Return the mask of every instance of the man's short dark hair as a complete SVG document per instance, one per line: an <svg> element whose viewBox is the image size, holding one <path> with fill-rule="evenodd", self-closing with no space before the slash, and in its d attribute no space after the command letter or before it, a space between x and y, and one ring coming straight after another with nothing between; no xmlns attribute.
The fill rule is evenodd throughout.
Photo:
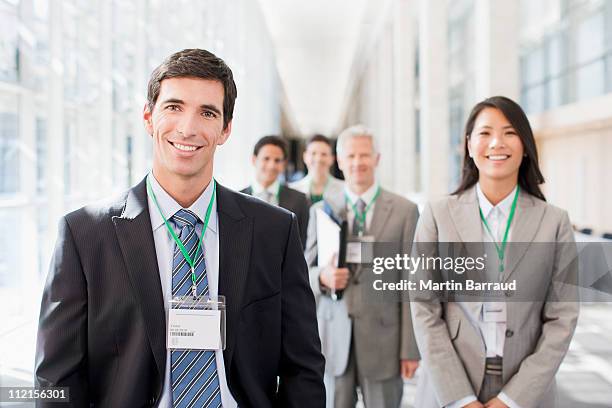
<svg viewBox="0 0 612 408"><path fill-rule="evenodd" d="M330 148L334 149L333 148L331 140L327 137L321 134L316 134L307 139L305 147L306 146L307 147L311 144L315 142L321 142L327 144Z"/></svg>
<svg viewBox="0 0 612 408"><path fill-rule="evenodd" d="M237 98L237 90L231 69L226 65L224 61L208 51L201 49L186 49L175 53L170 56L159 66L153 71L150 77L148 85L147 101L149 109L152 112L160 92L161 82L165 79L179 77L191 77L219 81L222 85L224 89L223 110L223 121L225 129L233 117L233 112L236 96Z"/></svg>
<svg viewBox="0 0 612 408"><path fill-rule="evenodd" d="M253 152L253 156L257 156L259 152L264 146L269 145L273 145L278 147L282 150L283 154L283 158L286 159L287 155L287 144L284 139L278 136L274 135L270 135L262 137L258 140L254 147Z"/></svg>

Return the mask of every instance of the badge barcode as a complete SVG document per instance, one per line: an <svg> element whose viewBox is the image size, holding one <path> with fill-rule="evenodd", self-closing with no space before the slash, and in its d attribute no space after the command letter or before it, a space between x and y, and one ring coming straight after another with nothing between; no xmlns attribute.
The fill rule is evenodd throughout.
<svg viewBox="0 0 612 408"><path fill-rule="evenodd" d="M194 332L172 332L171 336L187 336L191 337L194 336Z"/></svg>

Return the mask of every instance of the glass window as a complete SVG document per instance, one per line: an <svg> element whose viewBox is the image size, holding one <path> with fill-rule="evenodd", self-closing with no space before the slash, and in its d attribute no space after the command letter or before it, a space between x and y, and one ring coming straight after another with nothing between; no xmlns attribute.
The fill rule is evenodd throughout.
<svg viewBox="0 0 612 408"><path fill-rule="evenodd" d="M606 59L606 92L612 92L612 55L608 55Z"/></svg>
<svg viewBox="0 0 612 408"><path fill-rule="evenodd" d="M36 122L36 155L37 177L37 193L42 194L46 192L46 181L45 177L47 156L47 129L46 120L37 117Z"/></svg>
<svg viewBox="0 0 612 408"><path fill-rule="evenodd" d="M564 33L557 33L548 39L547 54L547 58L548 74L553 77L557 76L563 73L566 68L565 52L566 52L564 44L565 44L565 39Z"/></svg>
<svg viewBox="0 0 612 408"><path fill-rule="evenodd" d="M605 89L605 82L604 84L605 73L604 60L598 60L598 61L579 68L576 73L576 96L578 100L582 100L598 96L604 93Z"/></svg>
<svg viewBox="0 0 612 408"><path fill-rule="evenodd" d="M541 112L544 108L544 92L545 90L544 85L540 85L532 87L526 89L523 94L522 103L525 108L527 112L531 113L536 112Z"/></svg>
<svg viewBox="0 0 612 408"><path fill-rule="evenodd" d="M524 58L522 65L522 76L525 83L530 85L540 83L544 78L544 54L542 46L538 46L529 52Z"/></svg>
<svg viewBox="0 0 612 408"><path fill-rule="evenodd" d="M0 193L14 193L19 191L19 155L18 122L18 116L16 113L0 112Z"/></svg>
<svg viewBox="0 0 612 408"><path fill-rule="evenodd" d="M601 57L604 53L604 18L603 13L600 12L582 21L578 26L576 36L576 63L580 65L591 62L594 59Z"/></svg>
<svg viewBox="0 0 612 408"><path fill-rule="evenodd" d="M564 87L566 82L566 78L562 76L562 77L553 78L548 81L546 85L547 91L547 107L550 108L557 107L563 104L565 100L564 93Z"/></svg>
<svg viewBox="0 0 612 408"><path fill-rule="evenodd" d="M11 234L0 234L0 291L12 287L19 286L22 274L16 273L14 266L19 264L19 258L20 250L19 246L21 242L21 233L19 228L11 228ZM3 225L10 225L15 226L20 225L21 213L21 209L11 208L0 208L0 223Z"/></svg>
<svg viewBox="0 0 612 408"><path fill-rule="evenodd" d="M72 179L73 155L74 148L73 144L75 140L74 135L74 126L71 124L67 124L64 129L64 191L68 196L72 191Z"/></svg>
<svg viewBox="0 0 612 408"><path fill-rule="evenodd" d="M16 82L18 78L19 66L18 35L18 21L17 8L4 2L0 2L0 81L12 82Z"/></svg>
<svg viewBox="0 0 612 408"><path fill-rule="evenodd" d="M38 242L43 243L47 239L48 223L48 207L45 202L43 205L38 206L36 212L38 220L37 225ZM49 260L45 251L45 245L37 245L38 249L38 262L39 268L38 273L40 277L44 279L48 270L49 266Z"/></svg>

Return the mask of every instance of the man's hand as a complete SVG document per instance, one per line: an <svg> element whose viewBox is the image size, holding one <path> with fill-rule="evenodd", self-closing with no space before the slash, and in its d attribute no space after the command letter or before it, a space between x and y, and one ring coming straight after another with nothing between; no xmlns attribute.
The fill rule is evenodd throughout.
<svg viewBox="0 0 612 408"><path fill-rule="evenodd" d="M412 378L414 375L419 365L419 361L417 360L406 360L402 359L401 362L401 374L403 378L408 379Z"/></svg>
<svg viewBox="0 0 612 408"><path fill-rule="evenodd" d="M331 289L341 290L347 287L349 276L349 272L348 268L337 268L337 254L335 254L330 261L330 262L321 272L319 277L321 284Z"/></svg>
<svg viewBox="0 0 612 408"><path fill-rule="evenodd" d="M486 408L507 408L509 407L498 398L496 397L487 402L484 406Z"/></svg>
<svg viewBox="0 0 612 408"><path fill-rule="evenodd" d="M341 290L347 287L349 276L349 270L346 268L337 268L330 266L326 266L320 275L320 280L323 285L331 289Z"/></svg>
<svg viewBox="0 0 612 408"><path fill-rule="evenodd" d="M482 408L486 407L480 402L478 401L474 401L464 406L463 408Z"/></svg>

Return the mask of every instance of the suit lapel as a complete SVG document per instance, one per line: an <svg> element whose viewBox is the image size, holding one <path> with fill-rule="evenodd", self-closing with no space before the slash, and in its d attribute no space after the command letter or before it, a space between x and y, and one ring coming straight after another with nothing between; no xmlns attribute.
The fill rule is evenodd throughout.
<svg viewBox="0 0 612 408"><path fill-rule="evenodd" d="M225 296L226 304L226 323L227 338L224 356L226 373L229 377L239 322L239 317L245 284L249 270L253 228L253 221L243 213L235 199L235 193L217 184L217 202L219 225L219 257L219 294Z"/></svg>
<svg viewBox="0 0 612 408"><path fill-rule="evenodd" d="M143 181L129 191L124 210L121 216L111 218L114 224L117 237L132 286L142 307L146 331L159 373L159 377L163 382L166 360L166 325L163 298L151 223L148 206L145 181Z"/></svg>
<svg viewBox="0 0 612 408"><path fill-rule="evenodd" d="M385 225L391 213L392 207L391 198L385 190L381 189L380 194L374 206L374 211L369 231L367 231L367 235L371 235L375 237L375 241L379 241L382 233L384 231Z"/></svg>
<svg viewBox="0 0 612 408"><path fill-rule="evenodd" d="M475 187L471 188L453 199L449 200L448 205L449 212L458 236L463 243L468 255L473 258L480 257L484 252L481 222L479 214L479 206ZM465 306L470 309L474 315L478 315L483 302L465 302Z"/></svg>
<svg viewBox="0 0 612 408"><path fill-rule="evenodd" d="M462 242L468 243L469 242L477 243L483 241L481 222L479 214L479 207L475 188L472 188L448 202L449 210L456 231Z"/></svg>
<svg viewBox="0 0 612 408"><path fill-rule="evenodd" d="M509 277L523 257L529 245L534 239L542 221L545 210L545 205L537 205L538 202L527 193L521 190L514 219L512 228L511 239L507 246L506 253L507 264L501 280L507 281Z"/></svg>
<svg viewBox="0 0 612 408"><path fill-rule="evenodd" d="M346 220L347 216L346 202L345 199L344 194L339 194L335 195L331 195L325 198L325 202L328 204L335 216L339 220Z"/></svg>
<svg viewBox="0 0 612 408"><path fill-rule="evenodd" d="M291 209L291 205L289 193L287 190L286 186L282 185L281 185L279 189L278 199L279 203L278 203L280 207L287 209Z"/></svg>

